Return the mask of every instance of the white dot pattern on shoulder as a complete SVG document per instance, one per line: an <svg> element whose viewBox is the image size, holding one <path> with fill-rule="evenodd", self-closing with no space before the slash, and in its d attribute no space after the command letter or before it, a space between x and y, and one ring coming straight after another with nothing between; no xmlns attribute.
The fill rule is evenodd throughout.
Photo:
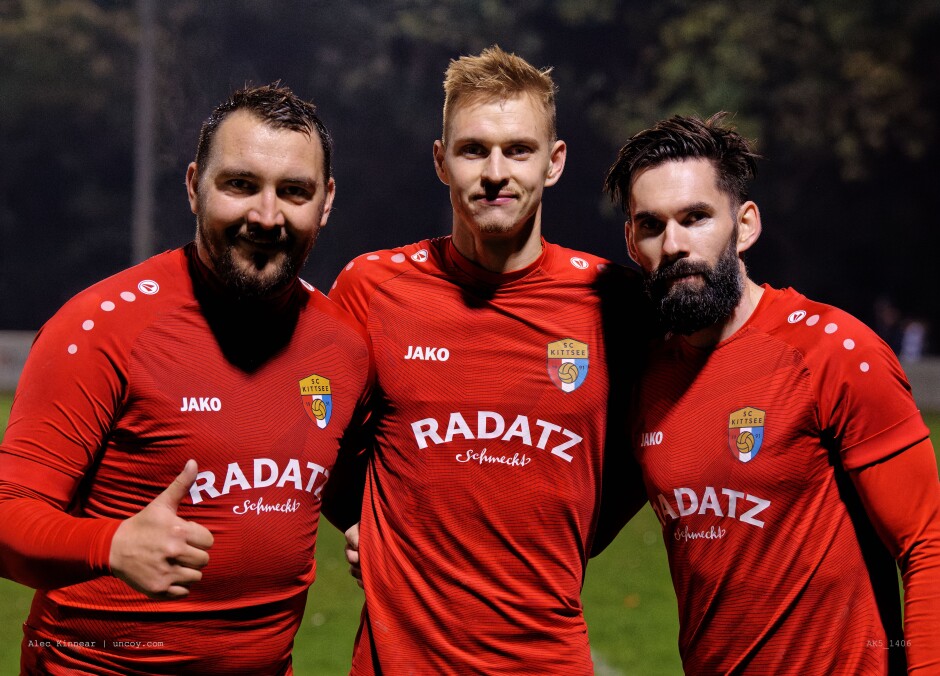
<svg viewBox="0 0 940 676"><path fill-rule="evenodd" d="M381 259L380 258L380 256L376 254L372 254L367 256L367 260L373 261Z"/></svg>
<svg viewBox="0 0 940 676"><path fill-rule="evenodd" d="M146 295L154 295L158 293L160 289L159 285L156 281L149 279L144 279L137 283L137 289L142 293ZM136 302L138 296L131 291L126 290L119 293L119 298L128 303ZM110 300L105 300L100 303L99 308L105 312L114 312L117 308L116 303ZM96 325L95 320L90 318L84 320L81 325L82 329L87 332L93 330ZM69 354L76 354L79 349L77 344L73 343L68 345L67 350Z"/></svg>
<svg viewBox="0 0 940 676"><path fill-rule="evenodd" d="M396 253L391 257L391 261L395 263L401 263L405 261L406 260L406 256L402 253Z"/></svg>
<svg viewBox="0 0 940 676"><path fill-rule="evenodd" d="M793 324L799 323L808 314L803 310L798 310L791 313L787 319L788 323ZM838 324L834 322L827 322L822 328L825 333L829 335L836 334L839 330ZM851 351L855 349L856 343L854 339L850 338L845 338L841 343L842 347L847 351ZM814 327L820 322L821 318L819 314L814 314L806 319L805 326L810 327ZM858 369L863 373L868 373L871 369L869 362L861 362Z"/></svg>
<svg viewBox="0 0 940 676"><path fill-rule="evenodd" d="M355 265L354 261L350 261L345 268L346 271L351 270L354 266Z"/></svg>

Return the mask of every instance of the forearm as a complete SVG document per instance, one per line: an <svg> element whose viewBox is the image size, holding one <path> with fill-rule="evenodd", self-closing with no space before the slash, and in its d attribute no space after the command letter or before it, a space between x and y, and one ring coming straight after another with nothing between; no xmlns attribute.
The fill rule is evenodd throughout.
<svg viewBox="0 0 940 676"><path fill-rule="evenodd" d="M923 525L906 541L910 543L899 553L898 562L901 569L904 591L904 621L906 648L910 673L934 674L940 672L940 487L937 480L937 470L930 442L924 442L930 453L918 448L918 457L912 459L915 464L915 471L922 474L924 481L914 486L909 485L901 501L906 509L921 513Z"/></svg>
<svg viewBox="0 0 940 676"><path fill-rule="evenodd" d="M940 539L935 521L933 532L912 550L906 561L901 561L904 596L904 633L910 673L940 674L940 645L938 635L940 628Z"/></svg>
<svg viewBox="0 0 940 676"><path fill-rule="evenodd" d="M871 521L885 545L896 559L901 570L905 594L905 637L908 666L911 673L938 673L940 669L940 484L934 452L930 440L925 440L885 461L865 468L852 475Z"/></svg>
<svg viewBox="0 0 940 676"><path fill-rule="evenodd" d="M41 500L23 497L0 497L0 576L34 588L49 589L70 585L111 573L108 564L111 540L121 521L109 519L76 518Z"/></svg>

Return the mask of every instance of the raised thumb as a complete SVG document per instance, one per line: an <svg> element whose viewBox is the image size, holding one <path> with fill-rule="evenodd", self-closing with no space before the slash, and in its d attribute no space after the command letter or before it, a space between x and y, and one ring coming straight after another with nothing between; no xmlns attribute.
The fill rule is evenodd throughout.
<svg viewBox="0 0 940 676"><path fill-rule="evenodd" d="M190 459L186 463L182 471L169 485L155 501L162 503L175 511L177 510L181 502L189 492L189 489L192 485L197 477L198 469L197 463L194 459Z"/></svg>

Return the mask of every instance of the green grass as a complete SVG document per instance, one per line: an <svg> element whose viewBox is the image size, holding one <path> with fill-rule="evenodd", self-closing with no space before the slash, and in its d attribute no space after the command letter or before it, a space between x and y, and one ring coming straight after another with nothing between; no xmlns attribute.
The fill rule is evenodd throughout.
<svg viewBox="0 0 940 676"><path fill-rule="evenodd" d="M670 581L658 523L648 505L606 551L590 563L583 595L591 642L595 653L610 666L625 674L664 675L682 673L677 648L678 623L675 598ZM362 601L362 592L348 575L343 553L343 538L333 527L324 522L317 548L318 578L311 591L304 620L296 638L294 651L295 671L298 676L348 674L351 651ZM18 669L22 622L27 616L32 590L0 578L0 674L16 673ZM940 414L925 414L935 449L940 450ZM5 429L11 399L10 395L0 395L0 430Z"/></svg>

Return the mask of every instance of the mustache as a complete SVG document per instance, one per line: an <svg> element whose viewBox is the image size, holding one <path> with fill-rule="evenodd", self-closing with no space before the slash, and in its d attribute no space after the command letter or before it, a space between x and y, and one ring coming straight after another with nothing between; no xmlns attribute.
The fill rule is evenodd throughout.
<svg viewBox="0 0 940 676"><path fill-rule="evenodd" d="M497 198L501 192L506 191L507 187L507 183L505 181L500 183L486 183L483 187L483 194L487 200L493 200ZM514 196L516 191L511 191Z"/></svg>
<svg viewBox="0 0 940 676"><path fill-rule="evenodd" d="M712 271L709 265L703 261L691 261L684 259L680 259L670 263L664 264L649 274L649 282L653 284L689 275L701 275L707 279Z"/></svg>
<svg viewBox="0 0 940 676"><path fill-rule="evenodd" d="M290 237L286 228L282 227L267 229L253 228L244 223L242 223L230 229L229 236L232 241L241 240L253 244L269 246L276 245L287 246L290 242Z"/></svg>

